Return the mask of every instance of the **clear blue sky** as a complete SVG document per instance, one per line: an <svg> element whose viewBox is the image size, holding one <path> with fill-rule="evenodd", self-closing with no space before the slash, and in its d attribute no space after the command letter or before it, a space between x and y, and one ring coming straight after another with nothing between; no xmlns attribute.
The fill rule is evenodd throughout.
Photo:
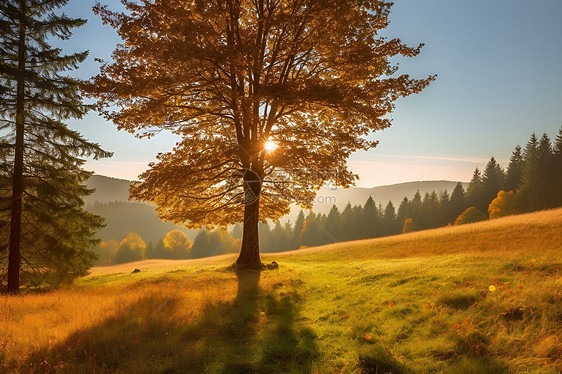
<svg viewBox="0 0 562 374"><path fill-rule="evenodd" d="M385 36L398 37L410 44L426 43L422 55L401 64L401 72L420 77L438 73L438 79L423 93L398 100L392 128L372 135L381 142L377 149L352 155L350 165L361 177L358 185L367 187L416 180L450 179L468 181L475 166L482 167L490 156L496 156L504 166L515 145L525 143L532 132L547 133L553 138L562 124L562 0L463 0L396 0L391 16L391 25L385 32ZM112 159L88 163L87 167L100 174L132 179L142 172L157 153L170 150L174 143L174 137L164 133L149 141L136 139L132 135L121 132L92 113L83 120L71 123L73 127L115 154ZM108 59L118 40L113 30L102 23L91 11L93 1L71 0L65 11L68 15L89 19L88 25L75 31L74 37L63 45L68 50L90 50L90 58L77 73L84 78L97 74L98 66L93 57ZM121 7L118 1L102 0L113 9Z"/></svg>

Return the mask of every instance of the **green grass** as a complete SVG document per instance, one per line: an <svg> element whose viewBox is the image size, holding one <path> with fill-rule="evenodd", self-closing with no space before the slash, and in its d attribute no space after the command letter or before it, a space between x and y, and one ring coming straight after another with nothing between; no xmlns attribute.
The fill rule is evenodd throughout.
<svg viewBox="0 0 562 374"><path fill-rule="evenodd" d="M109 269L94 269L92 275L78 281L70 288L45 294L1 298L0 367L6 372L137 373L434 373L559 373L562 366L562 279L560 274L562 246L562 209L474 224L404 235L264 256L264 261L277 260L280 269L238 276L226 269L234 257L224 257L198 268L200 262L175 268L172 260L166 269L132 264L114 269L120 274L104 274ZM142 268L140 273L129 274L134 267Z"/></svg>

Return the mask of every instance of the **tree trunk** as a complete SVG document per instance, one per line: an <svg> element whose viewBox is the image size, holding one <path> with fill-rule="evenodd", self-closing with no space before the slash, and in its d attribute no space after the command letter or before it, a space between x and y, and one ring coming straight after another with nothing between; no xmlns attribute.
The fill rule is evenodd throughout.
<svg viewBox="0 0 562 374"><path fill-rule="evenodd" d="M17 99L16 104L16 136L13 178L12 203L11 210L11 225L8 270L8 282L7 289L8 293L19 293L19 277L21 261L21 222L22 214L23 176L24 133L25 114L24 111L25 89L24 91L25 78L26 39L24 16L25 18L25 2L21 1L21 12L19 30L18 63Z"/></svg>
<svg viewBox="0 0 562 374"><path fill-rule="evenodd" d="M243 233L242 244L240 254L236 262L236 267L246 269L261 269L261 262L259 254L259 236L258 232L259 212L259 198L261 190L261 181L255 172L249 170L244 174L245 194L245 206L243 228Z"/></svg>

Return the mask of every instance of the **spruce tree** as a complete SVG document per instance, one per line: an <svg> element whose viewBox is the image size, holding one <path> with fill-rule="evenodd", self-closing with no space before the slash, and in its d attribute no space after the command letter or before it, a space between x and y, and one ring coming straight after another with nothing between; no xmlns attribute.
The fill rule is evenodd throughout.
<svg viewBox="0 0 562 374"><path fill-rule="evenodd" d="M562 206L562 125L554 142L553 149L554 154L553 161L554 165L552 170L555 175L554 200L553 198L555 206Z"/></svg>
<svg viewBox="0 0 562 374"><path fill-rule="evenodd" d="M64 121L71 119L80 119L90 108L82 103L77 80L64 75L64 72L74 69L87 57L87 52L64 55L61 50L48 44L51 38L69 39L73 28L83 25L86 21L56 14L57 9L67 4L68 0L5 0L0 3L0 129L4 135L0 140L0 170L2 181L11 183L10 200L10 223L7 292L18 293L20 285L20 270L36 284L52 274L54 281L83 274L96 258L87 248L98 242L92 238L102 224L102 219L85 211L82 198L92 192L83 185L92 174L83 170L84 157L92 156L96 158L110 156L96 144L87 141L78 133L68 128Z"/></svg>
<svg viewBox="0 0 562 374"><path fill-rule="evenodd" d="M359 235L352 239L357 239L372 238L377 236L377 231L381 232L380 231L380 220L379 211L376 204L370 195L363 207L362 212L362 219L360 220Z"/></svg>
<svg viewBox="0 0 562 374"><path fill-rule="evenodd" d="M503 188L507 191L516 191L521 183L521 179L523 163L523 158L521 146L517 145L510 158L509 163L507 169L505 183Z"/></svg>
<svg viewBox="0 0 562 374"><path fill-rule="evenodd" d="M399 233L399 228L397 222L396 211L392 201L389 201L384 211L383 222L383 230L382 235L393 235Z"/></svg>
<svg viewBox="0 0 562 374"><path fill-rule="evenodd" d="M481 172L478 167L476 167L466 193L466 199L469 206L473 206L477 208L482 211L487 211L487 204L484 197L484 189Z"/></svg>
<svg viewBox="0 0 562 374"><path fill-rule="evenodd" d="M537 186L539 190L538 195L538 209L545 209L556 206L555 200L556 173L554 172L555 166L555 157L550 139L545 132L539 141L539 144L537 149L538 165Z"/></svg>
<svg viewBox="0 0 562 374"><path fill-rule="evenodd" d="M482 204L483 211L487 211L488 206L493 199L497 197L498 192L503 188L505 181L505 174L503 170L494 157L491 157L485 168L482 179L483 196L482 197Z"/></svg>
<svg viewBox="0 0 562 374"><path fill-rule="evenodd" d="M302 231L304 227L305 216L303 210L301 210L298 215L295 224L292 235L292 244L293 248L297 249L300 248L301 244L300 238L301 238Z"/></svg>
<svg viewBox="0 0 562 374"><path fill-rule="evenodd" d="M459 182L455 187L451 195L447 223L453 224L458 216L468 207L465 200L465 191L463 185Z"/></svg>
<svg viewBox="0 0 562 374"><path fill-rule="evenodd" d="M524 162L522 172L522 177L520 191L523 205L525 210L530 211L538 210L539 205L539 197L538 195L540 191L538 187L539 174L538 169L539 158L538 155L538 142L535 133L533 133L524 150Z"/></svg>
<svg viewBox="0 0 562 374"><path fill-rule="evenodd" d="M326 224L325 226L327 231L335 238L339 241L341 236L340 231L340 214L338 208L334 205L333 205L326 219Z"/></svg>

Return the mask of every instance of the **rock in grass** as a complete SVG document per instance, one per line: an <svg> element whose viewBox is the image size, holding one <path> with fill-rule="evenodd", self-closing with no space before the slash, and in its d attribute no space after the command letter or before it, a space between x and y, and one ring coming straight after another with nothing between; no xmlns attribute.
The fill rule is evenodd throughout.
<svg viewBox="0 0 562 374"><path fill-rule="evenodd" d="M135 269L131 272L134 273L139 273L140 271L140 269Z"/></svg>
<svg viewBox="0 0 562 374"><path fill-rule="evenodd" d="M270 270L277 269L279 268L279 266L277 262L276 261L272 261L272 262L266 265L266 268Z"/></svg>

